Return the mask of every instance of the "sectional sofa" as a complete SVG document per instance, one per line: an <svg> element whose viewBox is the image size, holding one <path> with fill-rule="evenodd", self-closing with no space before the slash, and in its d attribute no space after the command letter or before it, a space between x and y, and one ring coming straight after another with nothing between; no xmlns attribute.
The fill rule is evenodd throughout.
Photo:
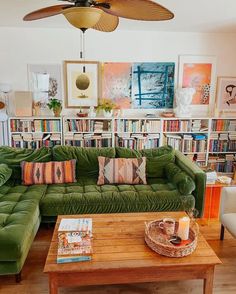
<svg viewBox="0 0 236 294"><path fill-rule="evenodd" d="M139 212L152 211L171 211L186 210L195 206L201 216L203 209L205 186L205 173L181 153L168 146L155 149L137 151L124 148L84 148L65 146L59 146L52 148L42 148L37 150L23 149L16 149L8 147L0 147L0 166L4 167L8 166L12 171L12 176L4 183L4 168L0 169L0 275L13 274L18 275L20 273L30 248L41 222L55 222L57 215L81 214ZM137 158L145 156L147 160L146 172L148 185L107 185L97 186L99 168L98 163L98 156L126 158ZM35 162L64 161L69 159L76 159L77 182L72 184L42 185L25 186L21 184L21 169L20 165L21 161Z"/></svg>

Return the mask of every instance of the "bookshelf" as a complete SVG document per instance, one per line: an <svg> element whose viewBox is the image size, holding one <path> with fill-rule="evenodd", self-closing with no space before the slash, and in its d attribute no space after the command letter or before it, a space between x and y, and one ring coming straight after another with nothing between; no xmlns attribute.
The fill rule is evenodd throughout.
<svg viewBox="0 0 236 294"><path fill-rule="evenodd" d="M114 142L113 133L114 133L113 126L113 118L100 118L98 117L94 118L64 117L63 120L63 126L64 140L63 138L64 145L76 146L81 147L99 147L97 148L106 147L110 147L114 146Z"/></svg>
<svg viewBox="0 0 236 294"><path fill-rule="evenodd" d="M37 149L44 146L47 147L52 147L56 145L62 145L62 125L61 118L53 117L9 117L9 145L13 147L27 148L32 149Z"/></svg>
<svg viewBox="0 0 236 294"><path fill-rule="evenodd" d="M88 117L82 118L65 116L61 118L50 117L13 117L9 118L9 130L10 146L32 148L38 148L42 146L53 146L57 144L84 147L113 147L117 146L126 147L132 149L143 149L154 148L165 145L171 145L174 149L179 150L200 166L214 169L218 172L229 173L233 173L233 164L236 160L236 118L211 118L205 117L183 118L170 118L156 117L152 118L140 117L124 117L110 118L98 117L92 118Z"/></svg>

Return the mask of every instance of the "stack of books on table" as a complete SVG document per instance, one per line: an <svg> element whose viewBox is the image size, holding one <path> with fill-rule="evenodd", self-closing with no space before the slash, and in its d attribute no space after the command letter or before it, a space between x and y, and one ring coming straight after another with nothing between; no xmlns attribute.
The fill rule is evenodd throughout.
<svg viewBox="0 0 236 294"><path fill-rule="evenodd" d="M88 218L82 218L78 219L62 219L59 226L58 231L58 244L57 263L64 263L84 261L88 261L92 259L92 219Z"/></svg>

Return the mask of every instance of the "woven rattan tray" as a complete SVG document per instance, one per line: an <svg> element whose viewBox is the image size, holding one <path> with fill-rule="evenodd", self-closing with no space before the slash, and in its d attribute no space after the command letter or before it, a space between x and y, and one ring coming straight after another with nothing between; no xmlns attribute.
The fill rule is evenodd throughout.
<svg viewBox="0 0 236 294"><path fill-rule="evenodd" d="M189 233L189 237L190 243L186 245L179 245L177 246L170 243L168 236L164 234L163 233L162 229L159 227L159 223L163 221L162 218L161 220L157 220L147 223L145 223L146 227L145 228L145 240L148 246L153 250L159 254L162 255L170 257L183 257L189 255L196 249L197 245L198 230L198 226L196 222L191 222L190 232ZM178 226L178 222L176 222L175 229L175 230L177 234Z"/></svg>

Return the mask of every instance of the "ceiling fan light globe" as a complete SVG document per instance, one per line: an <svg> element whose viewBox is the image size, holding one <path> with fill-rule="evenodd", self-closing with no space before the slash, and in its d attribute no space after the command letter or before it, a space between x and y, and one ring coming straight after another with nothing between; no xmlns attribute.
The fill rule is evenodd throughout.
<svg viewBox="0 0 236 294"><path fill-rule="evenodd" d="M63 12L64 15L70 24L71 24L75 27L81 29L87 29L91 28L96 25L99 21L103 13L101 9L89 7L72 7L74 8L65 9Z"/></svg>

